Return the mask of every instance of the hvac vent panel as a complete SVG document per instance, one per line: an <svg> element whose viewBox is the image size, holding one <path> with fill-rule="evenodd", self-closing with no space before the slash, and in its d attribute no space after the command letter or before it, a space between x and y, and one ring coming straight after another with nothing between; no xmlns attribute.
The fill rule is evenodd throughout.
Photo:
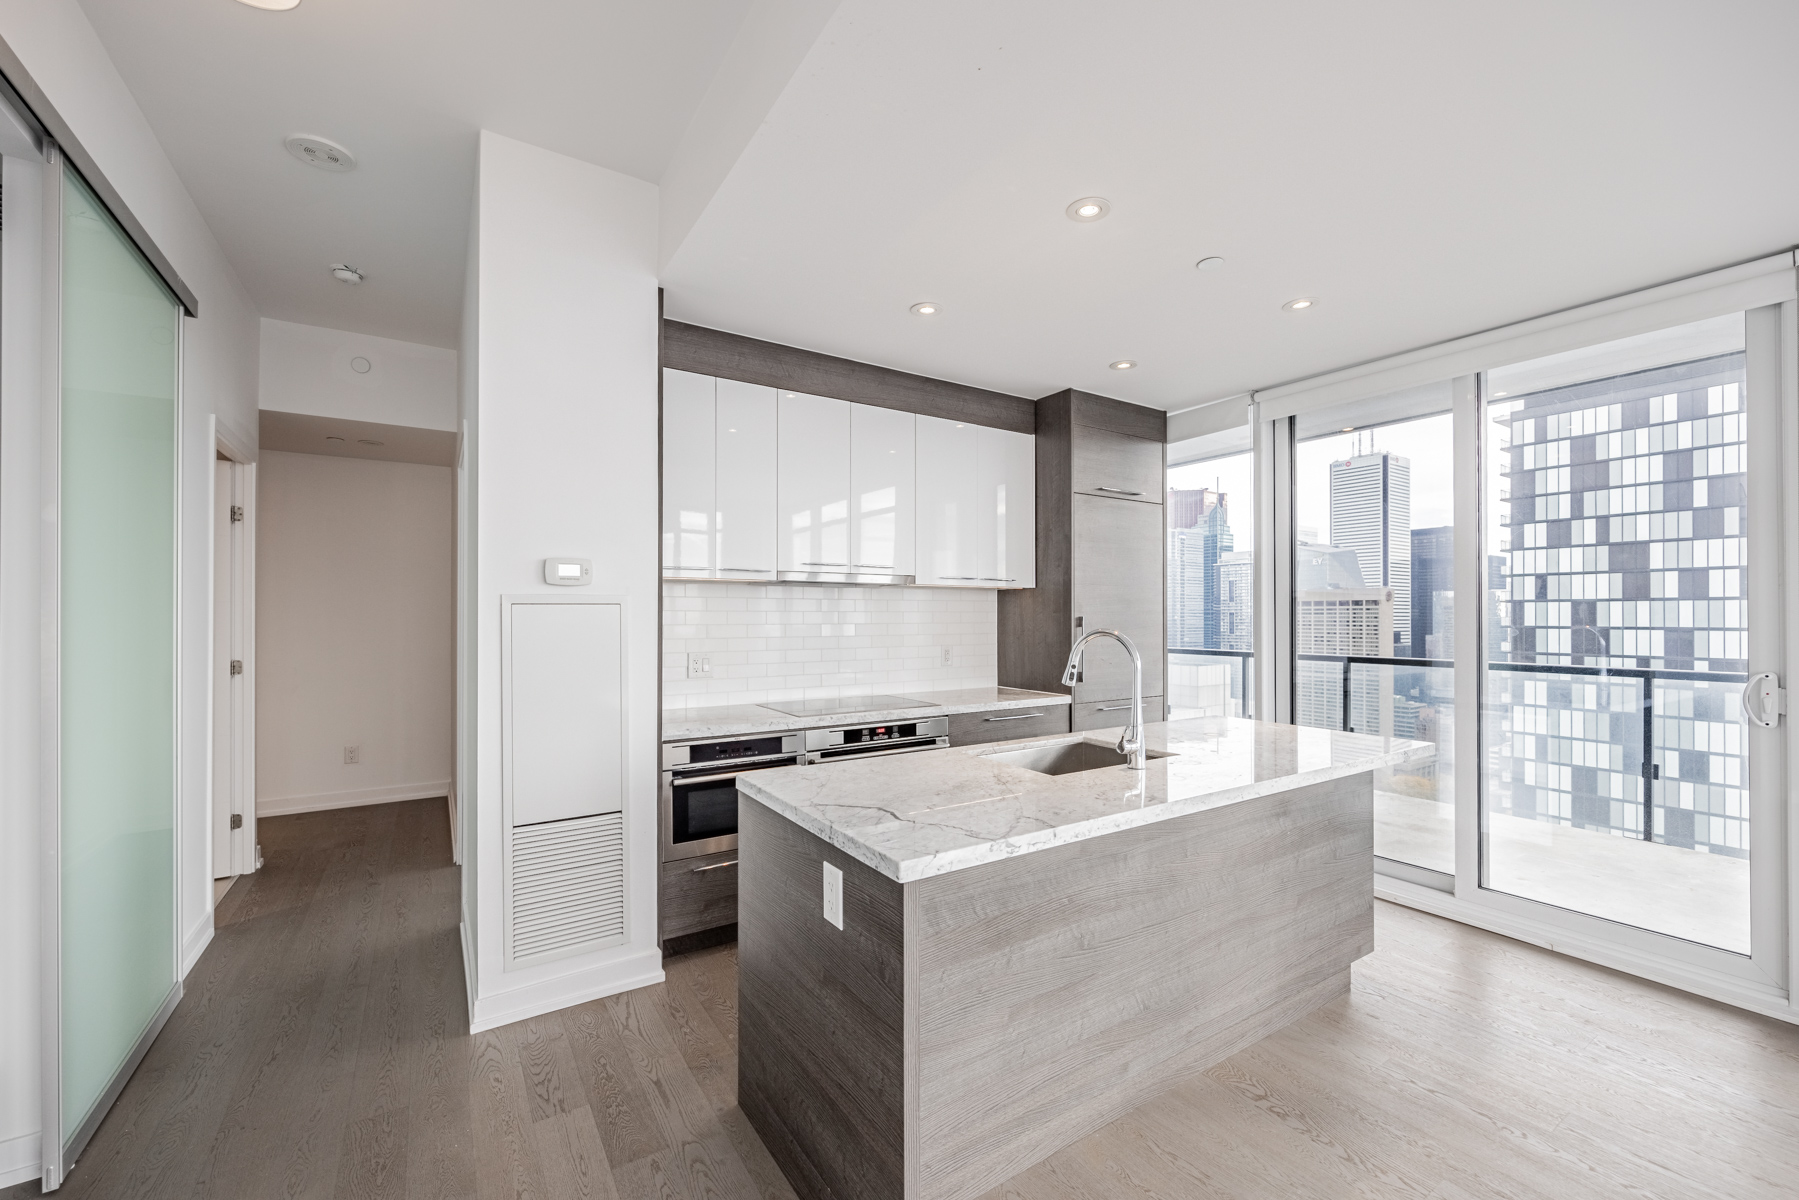
<svg viewBox="0 0 1799 1200"><path fill-rule="evenodd" d="M516 963L596 949L622 941L625 935L623 814L613 813L513 828L511 834L509 956Z"/></svg>

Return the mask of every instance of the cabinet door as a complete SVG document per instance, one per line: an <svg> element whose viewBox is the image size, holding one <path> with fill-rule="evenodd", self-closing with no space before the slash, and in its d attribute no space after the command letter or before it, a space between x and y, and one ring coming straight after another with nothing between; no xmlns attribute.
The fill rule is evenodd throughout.
<svg viewBox="0 0 1799 1200"><path fill-rule="evenodd" d="M917 472L916 578L919 585L982 587L978 565L978 427L920 414L916 419Z"/></svg>
<svg viewBox="0 0 1799 1200"><path fill-rule="evenodd" d="M706 376L666 368L663 373L663 493L662 562L664 574L688 577L711 577L714 573L716 502L716 379Z"/></svg>
<svg viewBox="0 0 1799 1200"><path fill-rule="evenodd" d="M1142 658L1144 695L1161 695L1165 648L1163 580L1163 506L1080 495L1074 496L1072 508L1073 530L1072 613L1085 633L1104 628L1119 630L1134 641ZM1089 644L1080 681L1072 692L1076 706L1093 701L1117 702L1130 696L1131 676L1129 657L1118 644L1107 639Z"/></svg>
<svg viewBox="0 0 1799 1200"><path fill-rule="evenodd" d="M850 408L851 570L914 575L915 459L915 417L912 413L853 403Z"/></svg>
<svg viewBox="0 0 1799 1200"><path fill-rule="evenodd" d="M849 571L850 407L849 402L782 390L778 399L777 514L779 571Z"/></svg>
<svg viewBox="0 0 1799 1200"><path fill-rule="evenodd" d="M1035 587L1035 438L1029 435L983 427L977 430L979 506L978 510L977 573L982 584L1005 588Z"/></svg>
<svg viewBox="0 0 1799 1200"><path fill-rule="evenodd" d="M1074 492L1160 505L1164 500L1162 493L1166 450L1163 443L1078 424L1073 427L1071 454L1073 475L1072 486Z"/></svg>
<svg viewBox="0 0 1799 1200"><path fill-rule="evenodd" d="M721 578L770 579L776 571L776 396L773 388L720 379L716 391L716 564Z"/></svg>

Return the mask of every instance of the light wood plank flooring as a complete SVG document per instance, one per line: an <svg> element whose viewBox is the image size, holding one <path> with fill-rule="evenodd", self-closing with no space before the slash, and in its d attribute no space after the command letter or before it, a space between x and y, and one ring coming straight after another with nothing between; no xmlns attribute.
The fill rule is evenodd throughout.
<svg viewBox="0 0 1799 1200"><path fill-rule="evenodd" d="M793 1196L735 1105L735 954L729 945L669 961L669 983L471 1037L466 1034L455 895L441 800L270 819L259 824L267 865L224 897L216 939L190 978L186 997L60 1193L73 1198L510 1197L684 1200ZM1793 1197L1799 1187L1799 1030L1385 903L1377 907L1377 953L1356 966L1354 993L1079 1142L991 1193L987 1200L1108 1200L1112 1198L1485 1197Z"/></svg>

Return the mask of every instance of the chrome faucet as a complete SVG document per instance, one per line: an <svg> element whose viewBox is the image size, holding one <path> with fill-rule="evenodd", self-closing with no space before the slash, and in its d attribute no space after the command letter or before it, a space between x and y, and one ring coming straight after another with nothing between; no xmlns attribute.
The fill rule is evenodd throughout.
<svg viewBox="0 0 1799 1200"><path fill-rule="evenodd" d="M1119 631L1100 629L1088 633L1078 639L1071 649L1062 678L1062 685L1072 687L1077 681L1086 644L1096 638L1105 637L1118 641L1130 655L1132 664L1132 689L1131 720L1117 744L1118 752L1126 756L1128 769L1146 770L1147 759L1144 743L1142 666L1139 651L1128 636Z"/></svg>

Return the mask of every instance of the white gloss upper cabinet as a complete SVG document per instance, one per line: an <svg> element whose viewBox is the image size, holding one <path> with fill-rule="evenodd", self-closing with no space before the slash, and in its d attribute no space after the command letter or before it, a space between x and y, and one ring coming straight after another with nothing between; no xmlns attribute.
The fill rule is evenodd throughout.
<svg viewBox="0 0 1799 1200"><path fill-rule="evenodd" d="M665 574L694 577L712 577L715 573L717 503L716 406L717 381L711 377L671 369L663 370L662 562Z"/></svg>
<svg viewBox="0 0 1799 1200"><path fill-rule="evenodd" d="M915 416L908 412L854 403L850 407L850 569L860 573L914 574L915 466Z"/></svg>
<svg viewBox="0 0 1799 1200"><path fill-rule="evenodd" d="M979 426L919 414L916 419L916 578L920 586L995 587L981 581L979 565Z"/></svg>
<svg viewBox="0 0 1799 1200"><path fill-rule="evenodd" d="M976 574L980 585L1007 588L1030 588L1035 586L1035 437L1011 431L982 427L977 430Z"/></svg>
<svg viewBox="0 0 1799 1200"><path fill-rule="evenodd" d="M773 579L777 568L776 508L777 492L777 402L774 388L721 379L716 383L716 567L719 578L747 580ZM686 435L675 430L675 441Z"/></svg>
<svg viewBox="0 0 1799 1200"><path fill-rule="evenodd" d="M778 570L785 572L848 572L850 568L850 481L851 405L845 401L781 390L778 397L778 427L777 508Z"/></svg>

